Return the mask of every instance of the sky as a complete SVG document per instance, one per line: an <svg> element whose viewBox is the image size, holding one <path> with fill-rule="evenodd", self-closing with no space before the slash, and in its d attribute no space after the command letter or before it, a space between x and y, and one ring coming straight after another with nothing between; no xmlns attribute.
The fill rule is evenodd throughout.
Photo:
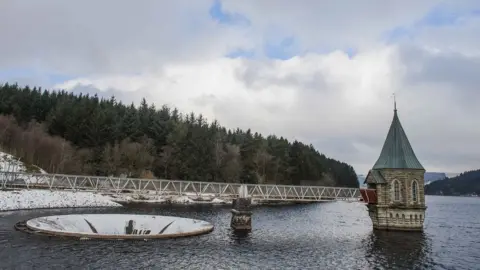
<svg viewBox="0 0 480 270"><path fill-rule="evenodd" d="M216 119L229 128L250 128L265 135L274 134L313 145L324 155L352 164L358 174L366 174L378 157L393 116L393 92L396 97L399 117L418 158L427 171L458 172L480 168L480 88L480 0L402 0L368 0L362 1L340 0L241 0L144 0L140 1L112 0L95 1L91 0L1 0L0 9L0 82L14 82L51 89L63 89L77 93L95 93L107 97L114 95L122 101L139 103L142 97L159 107L166 104L186 112L201 113L210 120Z"/></svg>

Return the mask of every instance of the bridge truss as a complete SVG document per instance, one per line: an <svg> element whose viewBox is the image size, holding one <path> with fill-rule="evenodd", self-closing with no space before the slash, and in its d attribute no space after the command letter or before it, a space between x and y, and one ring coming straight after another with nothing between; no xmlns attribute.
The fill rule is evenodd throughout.
<svg viewBox="0 0 480 270"><path fill-rule="evenodd" d="M239 189L242 185L246 186L249 194L254 200L281 201L290 201L307 202L341 200L350 201L358 201L360 197L360 190L356 188L311 186L273 185L206 182L175 180L128 178L71 175L57 174L37 174L13 172L0 172L0 182L3 189L16 189L14 188L82 191L100 192L108 194L133 193L148 195L179 195L214 196L220 198L233 198L238 197Z"/></svg>

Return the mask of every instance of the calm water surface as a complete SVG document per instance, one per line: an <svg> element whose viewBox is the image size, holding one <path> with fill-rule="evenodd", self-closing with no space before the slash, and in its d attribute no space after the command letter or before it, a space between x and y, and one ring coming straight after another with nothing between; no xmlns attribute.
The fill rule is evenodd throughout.
<svg viewBox="0 0 480 270"><path fill-rule="evenodd" d="M429 196L427 200L427 211L424 233L374 232L363 204L341 202L290 206L258 207L254 209L253 222L254 229L250 235L234 235L229 228L230 216L229 207L209 206L165 206L155 209L117 209L47 210L8 212L0 213L0 269L7 269L480 269L480 198L435 197ZM14 231L13 225L18 221L39 216L69 213L134 213L172 215L206 220L214 224L216 228L211 234L193 238L142 242L111 242L50 239Z"/></svg>

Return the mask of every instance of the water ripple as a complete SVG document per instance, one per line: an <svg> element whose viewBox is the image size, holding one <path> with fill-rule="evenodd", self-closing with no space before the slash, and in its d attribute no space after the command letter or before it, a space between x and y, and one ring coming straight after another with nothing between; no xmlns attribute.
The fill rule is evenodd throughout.
<svg viewBox="0 0 480 270"><path fill-rule="evenodd" d="M0 268L5 269L390 269L475 269L480 262L480 200L461 198L427 197L428 207L424 233L409 233L373 231L364 204L342 202L289 206L259 207L254 209L253 220L253 233L241 234L232 232L229 227L230 212L228 207L210 206L188 206L124 209L96 209L21 211L1 215L0 222ZM114 242L66 240L33 236L14 231L13 226L17 221L40 216L63 213L131 213L173 215L205 220L214 224L215 230L211 234L193 238L175 239L159 241L135 242L118 241Z"/></svg>

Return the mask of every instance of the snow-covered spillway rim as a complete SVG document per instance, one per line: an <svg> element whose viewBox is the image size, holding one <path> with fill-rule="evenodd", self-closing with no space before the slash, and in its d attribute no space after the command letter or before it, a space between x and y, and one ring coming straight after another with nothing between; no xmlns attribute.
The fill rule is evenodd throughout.
<svg viewBox="0 0 480 270"><path fill-rule="evenodd" d="M40 217L28 220L25 225L31 230L51 235L92 238L99 239L137 239L160 238L173 238L200 235L213 231L213 225L208 222L200 220L170 216L148 215L122 214L77 214L73 215L60 215Z"/></svg>

